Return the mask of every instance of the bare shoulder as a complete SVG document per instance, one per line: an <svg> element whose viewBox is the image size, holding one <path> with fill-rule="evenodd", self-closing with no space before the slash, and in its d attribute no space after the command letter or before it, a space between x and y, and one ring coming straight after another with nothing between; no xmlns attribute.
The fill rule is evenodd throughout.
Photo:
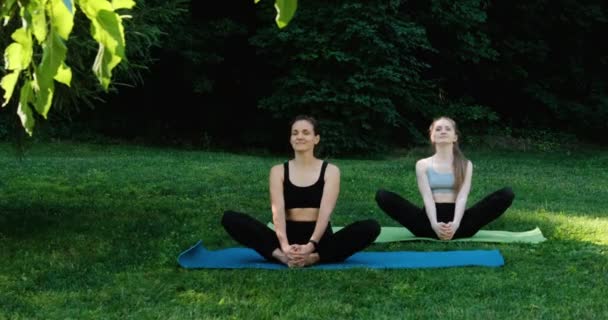
<svg viewBox="0 0 608 320"><path fill-rule="evenodd" d="M425 171L427 168L430 162L430 157L426 158L424 158L417 161L416 164L416 171Z"/></svg>
<svg viewBox="0 0 608 320"><path fill-rule="evenodd" d="M338 177L340 176L340 172L339 168L335 165L330 163L328 163L326 170L326 178L329 177Z"/></svg>
<svg viewBox="0 0 608 320"><path fill-rule="evenodd" d="M272 167L270 171L270 177L273 178L283 179L284 171L284 165L282 164L277 164Z"/></svg>

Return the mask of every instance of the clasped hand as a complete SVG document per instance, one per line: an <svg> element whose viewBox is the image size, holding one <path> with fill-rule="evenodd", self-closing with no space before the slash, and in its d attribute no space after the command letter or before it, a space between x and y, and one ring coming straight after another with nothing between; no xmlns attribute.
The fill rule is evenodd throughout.
<svg viewBox="0 0 608 320"><path fill-rule="evenodd" d="M447 223L442 222L438 222L432 225L432 227L439 239L444 240L449 240L453 239L454 236L459 227L459 223L454 223L456 222L452 221Z"/></svg>
<svg viewBox="0 0 608 320"><path fill-rule="evenodd" d="M293 267L302 267L306 265L308 261L309 255L314 252L314 246L309 243L303 245L297 244L293 244L281 249L286 256L287 256L288 260L288 266Z"/></svg>

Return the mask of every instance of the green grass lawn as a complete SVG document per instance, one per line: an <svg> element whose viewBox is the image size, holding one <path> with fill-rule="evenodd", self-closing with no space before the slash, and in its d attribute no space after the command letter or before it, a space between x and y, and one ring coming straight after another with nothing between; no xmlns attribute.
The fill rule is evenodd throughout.
<svg viewBox="0 0 608 320"><path fill-rule="evenodd" d="M502 244L409 242L374 245L369 250L437 250L500 249L506 261L502 268L471 267L432 269L372 270L184 270L176 264L177 255L200 239L211 249L236 246L219 224L224 209L248 212L263 221L271 221L267 185L269 168L287 158L124 146L73 144L34 144L21 161L8 144L0 144L0 319L193 319L591 319L608 319L608 151L592 150L568 153L468 152L475 165L470 204L500 187L511 185L517 195L513 205L503 217L486 228L521 232L539 226L549 241L539 244ZM331 159L342 171L342 190L332 221L339 226L360 218L376 218L383 226L398 226L378 209L373 199L377 188L391 189L420 204L413 168L421 153L412 153L380 160Z"/></svg>

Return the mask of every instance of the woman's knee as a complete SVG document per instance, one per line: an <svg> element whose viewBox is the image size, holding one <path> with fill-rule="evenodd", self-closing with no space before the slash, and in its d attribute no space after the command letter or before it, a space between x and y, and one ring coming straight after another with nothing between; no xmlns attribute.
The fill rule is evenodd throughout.
<svg viewBox="0 0 608 320"><path fill-rule="evenodd" d="M387 200L391 198L392 193L391 192L384 189L378 189L375 196L375 200L378 204L382 203L386 203Z"/></svg>
<svg viewBox="0 0 608 320"><path fill-rule="evenodd" d="M510 203L514 200L515 196L515 195L511 187L506 187L498 191L501 198L502 198L508 202Z"/></svg>
<svg viewBox="0 0 608 320"><path fill-rule="evenodd" d="M374 238L374 239L378 237L381 231L381 226L376 220L372 219L370 219L370 229L372 230L372 234Z"/></svg>
<svg viewBox="0 0 608 320"><path fill-rule="evenodd" d="M227 211L226 210L222 216L221 223L225 228L228 225L230 225L239 220L239 219L242 215L243 214L234 211L228 210Z"/></svg>
<svg viewBox="0 0 608 320"><path fill-rule="evenodd" d="M379 235L381 231L381 227L379 223L374 219L365 219L367 220L362 220L358 223L362 229L364 229L366 233L373 237L374 239Z"/></svg>

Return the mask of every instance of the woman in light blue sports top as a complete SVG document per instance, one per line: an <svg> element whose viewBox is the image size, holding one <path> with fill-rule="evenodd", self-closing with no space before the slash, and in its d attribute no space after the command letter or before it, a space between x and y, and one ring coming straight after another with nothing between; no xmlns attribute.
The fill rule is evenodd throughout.
<svg viewBox="0 0 608 320"><path fill-rule="evenodd" d="M472 236L483 227L503 214L511 204L514 198L511 188L507 187L499 190L485 197L467 210L466 205L471 186L473 167L472 162L465 158L458 146L458 133L455 121L447 117L441 117L433 121L429 129L430 139L436 151L433 156L419 160L416 164L417 183L424 203L422 209L395 193L381 189L376 193L376 201L381 209L394 219L400 223L415 235L421 237L431 237L446 240Z"/></svg>

